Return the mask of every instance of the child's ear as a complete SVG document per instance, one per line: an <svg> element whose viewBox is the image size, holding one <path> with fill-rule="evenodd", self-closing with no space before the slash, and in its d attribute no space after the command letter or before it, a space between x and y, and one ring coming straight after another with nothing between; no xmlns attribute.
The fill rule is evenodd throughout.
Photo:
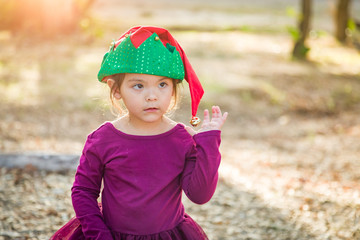
<svg viewBox="0 0 360 240"><path fill-rule="evenodd" d="M115 85L115 80L114 80L110 78L109 79L108 77L107 82L108 87L109 85L110 91L113 91L112 94L113 95L115 99L120 100L121 98L120 91L119 93L119 88L113 89L114 83Z"/></svg>
<svg viewBox="0 0 360 240"><path fill-rule="evenodd" d="M114 98L118 100L122 99L121 98L121 96L119 90L116 90L113 95L114 95Z"/></svg>

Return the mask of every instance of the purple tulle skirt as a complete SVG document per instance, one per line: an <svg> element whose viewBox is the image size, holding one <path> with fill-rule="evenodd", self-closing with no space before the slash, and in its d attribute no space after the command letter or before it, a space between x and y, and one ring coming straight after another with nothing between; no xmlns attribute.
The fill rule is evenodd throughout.
<svg viewBox="0 0 360 240"><path fill-rule="evenodd" d="M175 228L158 233L154 234L146 235L136 235L121 233L114 232L112 233L114 240L208 240L208 239L205 233L202 229L189 215L185 214L184 221L177 225ZM74 217L51 237L50 240L85 240L81 227L79 220L75 217Z"/></svg>

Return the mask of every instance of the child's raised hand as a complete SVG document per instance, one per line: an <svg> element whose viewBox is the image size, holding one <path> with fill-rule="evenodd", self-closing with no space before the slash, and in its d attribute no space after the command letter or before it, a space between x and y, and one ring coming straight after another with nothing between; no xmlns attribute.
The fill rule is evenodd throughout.
<svg viewBox="0 0 360 240"><path fill-rule="evenodd" d="M204 112L204 119L201 127L198 132L201 132L213 130L220 130L222 126L226 120L228 113L226 112L223 114L222 114L219 106L212 106L212 119L210 119L210 115L208 110L206 109Z"/></svg>
<svg viewBox="0 0 360 240"><path fill-rule="evenodd" d="M210 115L208 110L206 109L204 112L204 119L201 127L197 132L192 129L191 127L187 126L185 127L188 132L192 135L194 135L197 133L214 130L220 130L222 126L225 122L228 115L227 111L223 114L222 114L219 106L213 106L212 109L212 117L210 120Z"/></svg>

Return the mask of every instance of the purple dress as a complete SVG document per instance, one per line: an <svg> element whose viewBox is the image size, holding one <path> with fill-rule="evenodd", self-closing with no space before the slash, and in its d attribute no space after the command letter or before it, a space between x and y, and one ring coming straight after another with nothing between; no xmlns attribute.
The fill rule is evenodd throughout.
<svg viewBox="0 0 360 240"><path fill-rule="evenodd" d="M72 190L72 200L76 217L62 228L62 234L66 236L66 231L71 231L71 237L63 237L65 239L97 239L105 240L110 239L142 240L159 239L207 239L206 235L198 224L185 213L181 199L183 190L190 200L198 204L204 204L210 200L216 188L218 177L218 169L221 157L219 152L220 138L220 131L216 130L200 133L192 137L180 123L172 129L159 135L141 136L125 134L114 127L111 123L107 122L88 136L75 177L75 181ZM101 196L102 208L101 212L97 202L100 193L102 180L104 184Z"/></svg>

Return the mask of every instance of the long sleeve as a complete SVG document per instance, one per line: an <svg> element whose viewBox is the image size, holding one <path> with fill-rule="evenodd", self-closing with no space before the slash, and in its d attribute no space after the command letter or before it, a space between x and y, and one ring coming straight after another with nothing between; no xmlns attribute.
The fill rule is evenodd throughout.
<svg viewBox="0 0 360 240"><path fill-rule="evenodd" d="M218 179L218 170L221 160L221 156L219 151L220 141L220 131L216 130L205 132L196 134L193 138L195 142L187 156L181 182L183 190L190 200L198 204L203 204L209 201L213 195L215 191Z"/></svg>
<svg viewBox="0 0 360 240"><path fill-rule="evenodd" d="M104 167L102 162L98 156L96 149L91 140L90 135L84 148L76 174L74 183L72 189L72 202L76 215L80 222L82 227L82 230L86 239L112 240L113 238L109 229L104 222L103 217L98 206L97 200L99 196Z"/></svg>

